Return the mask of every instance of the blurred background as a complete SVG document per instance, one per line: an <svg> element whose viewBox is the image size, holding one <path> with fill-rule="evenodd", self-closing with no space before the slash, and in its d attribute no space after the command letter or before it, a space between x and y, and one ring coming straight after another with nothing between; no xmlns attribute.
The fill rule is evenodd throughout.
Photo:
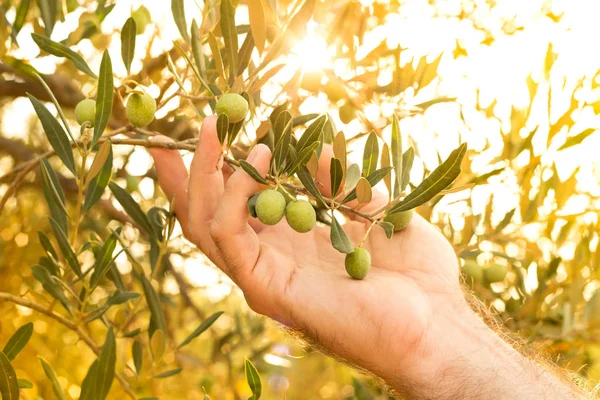
<svg viewBox="0 0 600 400"><path fill-rule="evenodd" d="M315 1L257 0L264 12L265 50L253 49L248 62L261 78L259 83L241 83L253 100L252 117L244 128L241 150L260 138L260 125L277 105L287 101L294 116L325 112L348 139L351 159L359 161L366 136L371 130L389 144L391 117L396 113L406 146L414 146L416 155L410 183L417 184L463 141L469 149L454 191L417 209L440 229L455 246L464 268L465 281L509 329L594 387L600 377L600 294L595 294L600 282L600 166L599 162L600 58L594 39L600 36L600 2L563 0L505 0ZM39 173L28 174L14 193L8 193L15 178L12 169L50 148L26 93L50 101L39 82L27 75L27 64L42 73L74 128L73 108L82 98L95 95L95 82L77 70L72 63L39 50L30 33L44 33L52 23L51 38L77 51L96 72L105 48L111 53L116 87L130 78L145 85L160 107L149 129L179 140L195 139L202 117L210 108L196 93L200 88L173 40L188 50L174 21L169 1L32 1L18 34L13 27L20 1L0 1L0 196L4 197L0 218L0 291L51 305L29 268L44 253L36 232L49 231L48 210L42 196ZM183 339L201 320L216 311L226 311L205 334L167 361L184 368L178 375L158 380L146 375L131 381L142 392L165 399L204 399L203 387L212 399L242 399L251 395L244 376L244 357L250 358L261 374L264 399L390 399L382 386L283 333L276 324L250 311L239 290L176 230L167 255L168 270L159 287L172 336ZM52 389L37 360L38 355L52 364L67 395L78 399L81 382L94 356L73 331L27 308L0 301L0 345L23 323L34 321L34 336L14 364L18 376L34 382L34 388L20 391L23 399L52 398ZM144 147L115 146L112 177L145 209L169 204L158 187L151 159ZM107 193L85 220L83 236L121 226L133 256L143 258L149 245L130 223L120 206ZM219 41L218 0L185 0L185 23L215 30ZM122 25L133 14L148 25L138 33L130 75L120 61ZM237 28L260 25L251 15L257 4L250 0L235 2ZM116 103L109 126L113 130L125 125L123 106ZM123 252L114 261L127 281L133 266ZM131 364L130 346L119 347L120 370ZM165 64L168 53L183 82L184 93ZM77 194L72 181L61 175L59 179L69 199ZM95 322L84 328L99 340L105 336L102 324ZM280 50L267 60L268 48L276 37L285 37ZM304 13L292 35L283 36L292 16ZM106 314L116 321L126 318L127 309L114 307ZM208 40L202 48L210 61L215 58ZM122 398L116 382L109 398ZM181 151L188 164L192 153Z"/></svg>

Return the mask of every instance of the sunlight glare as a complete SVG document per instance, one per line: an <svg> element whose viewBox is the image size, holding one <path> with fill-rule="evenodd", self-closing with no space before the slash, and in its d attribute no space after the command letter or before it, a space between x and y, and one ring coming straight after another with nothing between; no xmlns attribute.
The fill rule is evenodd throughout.
<svg viewBox="0 0 600 400"><path fill-rule="evenodd" d="M300 41L296 45L291 51L292 55L289 61L295 64L305 72L310 71L317 71L332 65L332 55L327 46L325 39L316 32L317 23L312 20L307 23L307 30L305 38Z"/></svg>

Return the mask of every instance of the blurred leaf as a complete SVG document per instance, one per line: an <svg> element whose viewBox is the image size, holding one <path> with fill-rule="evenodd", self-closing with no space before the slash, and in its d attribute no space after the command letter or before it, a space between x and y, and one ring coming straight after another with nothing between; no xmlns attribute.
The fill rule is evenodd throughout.
<svg viewBox="0 0 600 400"><path fill-rule="evenodd" d="M70 140L65 132L56 119L44 105L29 93L28 96L41 122L49 142L55 151L57 155L63 162L68 169L75 175L76 173L76 169Z"/></svg>
<svg viewBox="0 0 600 400"><path fill-rule="evenodd" d="M466 153L466 144L462 143L457 149L453 150L447 159L439 166L414 190L399 203L394 206L390 211L391 213L413 209L428 201L451 184L459 174L461 162Z"/></svg>
<svg viewBox="0 0 600 400"><path fill-rule="evenodd" d="M320 206L327 207L325 200L322 196L316 185L312 176L306 166L300 168L296 173L302 184L308 191L317 201Z"/></svg>
<svg viewBox="0 0 600 400"><path fill-rule="evenodd" d="M62 253L68 265L79 278L83 278L83 274L82 274L78 259L69 242L65 232L61 228L57 222L52 218L50 218L50 222L57 242Z"/></svg>
<svg viewBox="0 0 600 400"><path fill-rule="evenodd" d="M100 147L96 153L96 155L84 179L84 186L87 186L90 182L93 179L101 172L104 167L109 156L112 152L111 146L112 144L110 140L106 140Z"/></svg>
<svg viewBox="0 0 600 400"><path fill-rule="evenodd" d="M68 214L65 205L65 197L57 177L48 160L42 157L40 160L40 174L41 176L43 193L49 208L51 216L53 217L65 232L68 230Z"/></svg>
<svg viewBox="0 0 600 400"><path fill-rule="evenodd" d="M437 58L433 60L430 64L426 62L426 57L424 57L420 60L425 64L424 68L418 68L422 66L421 61L415 73L415 75L418 86L419 89L424 87L431 83L437 75L437 69L442 58L445 52L442 52Z"/></svg>
<svg viewBox="0 0 600 400"><path fill-rule="evenodd" d="M422 109L423 111L432 106L436 104L447 102L452 102L456 101L457 97L451 97L443 96L441 97L435 98L431 100L417 104L415 107L418 108Z"/></svg>
<svg viewBox="0 0 600 400"><path fill-rule="evenodd" d="M193 19L191 27L191 40L192 54L197 68L200 74L206 80L206 76L205 59L202 48L202 39L200 36L200 32L195 19Z"/></svg>
<svg viewBox="0 0 600 400"><path fill-rule="evenodd" d="M312 122L309 126L304 132L298 141L296 148L296 153L301 154L302 150L307 147L312 143L319 141L324 126L327 119L327 115L322 115Z"/></svg>
<svg viewBox="0 0 600 400"><path fill-rule="evenodd" d="M107 304L110 305L119 305L124 303L132 299L137 298L141 295L140 294L135 292L117 292L112 296L108 299Z"/></svg>
<svg viewBox="0 0 600 400"><path fill-rule="evenodd" d="M256 181L262 184L267 185L268 185L268 183L251 164L244 160L238 160L242 169Z"/></svg>
<svg viewBox="0 0 600 400"><path fill-rule="evenodd" d="M273 170L276 174L282 171L287 157L292 136L292 115L287 111L283 111L278 117L274 127L274 149L272 161Z"/></svg>
<svg viewBox="0 0 600 400"><path fill-rule="evenodd" d="M386 168L391 167L390 154L389 149L387 145L387 143L384 143L381 154L381 166L382 168ZM384 182L389 193L391 198L393 188L391 178L392 178L391 174L387 174L384 179Z"/></svg>
<svg viewBox="0 0 600 400"><path fill-rule="evenodd" d="M218 42L213 32L208 32L208 41L211 51L215 65L215 67L218 72L220 77L224 80L226 79L225 76L224 67L222 59L222 56L220 51Z"/></svg>
<svg viewBox="0 0 600 400"><path fill-rule="evenodd" d="M504 228L508 226L508 225L511 221L515 213L516 209L517 208L513 208L512 210L505 214L504 218L500 221L500 223L495 227L494 234L497 234L501 232Z"/></svg>
<svg viewBox="0 0 600 400"><path fill-rule="evenodd" d="M41 364L46 375L51 382L53 392L57 399L62 400L66 400L66 395L65 397L64 391L60 384L52 367L42 358L38 356Z"/></svg>
<svg viewBox="0 0 600 400"><path fill-rule="evenodd" d="M181 35L185 40L185 41L189 41L189 36L187 32L186 18L185 15L184 0L171 0L171 9L174 21Z"/></svg>
<svg viewBox="0 0 600 400"><path fill-rule="evenodd" d="M4 347L2 351L10 361L14 360L14 359L24 347L27 343L31 337L33 332L33 324L34 323L30 322L20 327L14 334L13 334Z"/></svg>
<svg viewBox="0 0 600 400"><path fill-rule="evenodd" d="M96 359L90 366L81 386L81 391L80 395L79 400L97 400L97 393L95 390L96 377L98 366L98 359Z"/></svg>
<svg viewBox="0 0 600 400"><path fill-rule="evenodd" d="M330 161L330 174L331 194L331 198L334 199L339 191L340 189L343 177L343 168L340 160L334 157Z"/></svg>
<svg viewBox="0 0 600 400"><path fill-rule="evenodd" d="M350 253L354 251L352 244L349 238L333 214L332 215L332 221L330 233L330 239L333 247L337 250L342 253Z"/></svg>
<svg viewBox="0 0 600 400"><path fill-rule="evenodd" d="M82 213L87 213L91 208L102 196L111 179L113 158L112 146L110 146L107 158L100 172L89 184L86 193Z"/></svg>
<svg viewBox="0 0 600 400"><path fill-rule="evenodd" d="M578 134L574 136L570 137L568 137L563 145L558 149L559 151L576 145L579 144L585 139L597 130L593 128L589 128Z"/></svg>
<svg viewBox="0 0 600 400"><path fill-rule="evenodd" d="M392 121L391 140L391 153L392 165L394 169L395 173L394 191L392 196L395 200L399 194L401 190L401 183L403 176L403 164L402 141L398 119L394 113Z"/></svg>
<svg viewBox="0 0 600 400"><path fill-rule="evenodd" d="M182 370L182 368L178 368L170 370L169 370L153 376L156 378L160 379L170 377L179 374Z"/></svg>
<svg viewBox="0 0 600 400"><path fill-rule="evenodd" d="M278 64L280 65L276 65L264 73L251 87L251 91L254 92L258 91L264 84L270 81L272 77L276 75L285 65L286 64Z"/></svg>
<svg viewBox="0 0 600 400"><path fill-rule="evenodd" d="M479 176L475 177L468 182L476 185L484 183L491 177L499 174L505 170L506 169L505 167L501 167Z"/></svg>
<svg viewBox="0 0 600 400"><path fill-rule="evenodd" d="M147 303L151 313L151 319L148 331L151 338L155 330L159 329L164 332L167 330L165 317L161 305L160 300L156 292L150 282L146 277L142 275L140 279L142 283Z"/></svg>
<svg viewBox="0 0 600 400"><path fill-rule="evenodd" d="M117 239L114 235L110 235L108 239L105 242L103 246L97 253L95 262L93 266L93 270L92 275L90 279L90 286L92 290L99 284L100 280L106 273L109 269L113 261L113 253L116 247Z"/></svg>
<svg viewBox="0 0 600 400"><path fill-rule="evenodd" d="M321 143L317 141L308 146L303 149L301 153L298 154L295 161L291 163L289 168L285 171L288 175L292 176L302 167L306 166L311 157L314 153L316 149Z"/></svg>
<svg viewBox="0 0 600 400"><path fill-rule="evenodd" d="M204 320L184 341L179 344L177 348L179 349L188 344L194 339L199 336L205 331L225 312L220 311L213 314Z"/></svg>
<svg viewBox="0 0 600 400"><path fill-rule="evenodd" d="M116 343L114 333L112 327L110 327L107 334L99 356L94 379L95 383L94 388L98 400L105 400L113 383L115 373L116 357Z"/></svg>
<svg viewBox="0 0 600 400"><path fill-rule="evenodd" d="M31 268L33 277L41 283L45 291L49 293L53 297L61 303L70 314L72 314L72 307L69 301L64 294L61 288L54 281L49 271L45 268L39 265L33 265Z"/></svg>
<svg viewBox="0 0 600 400"><path fill-rule="evenodd" d="M141 331L140 327L135 329L129 332L123 334L122 336L125 338L132 338L138 335Z"/></svg>
<svg viewBox="0 0 600 400"><path fill-rule="evenodd" d="M229 120L227 114L223 113L218 116L216 125L217 135L220 143L223 145L226 143L228 131L229 129Z"/></svg>
<svg viewBox="0 0 600 400"><path fill-rule="evenodd" d="M26 379L17 379L17 383L19 388L22 389L29 389L33 388L33 383L30 381Z"/></svg>
<svg viewBox="0 0 600 400"><path fill-rule="evenodd" d="M250 388L252 392L252 399L256 400L260 399L262 392L262 386L259 374L254 366L249 359L246 358L245 363L245 371L246 379Z"/></svg>
<svg viewBox="0 0 600 400"><path fill-rule="evenodd" d="M359 204L364 204L370 202L372 198L372 189L367 179L362 176L358 181L356 187L356 197Z"/></svg>
<svg viewBox="0 0 600 400"><path fill-rule="evenodd" d="M346 173L346 190L351 189L349 190L354 189L354 188L361 176L361 174L360 167L356 164L351 164L348 168L347 172Z"/></svg>
<svg viewBox="0 0 600 400"><path fill-rule="evenodd" d="M137 340L135 340L132 346L132 354L134 365L136 372L138 375L141 373L143 360L143 352L141 343Z"/></svg>
<svg viewBox="0 0 600 400"><path fill-rule="evenodd" d="M379 154L379 148L377 136L374 131L369 134L369 135L365 144L363 155L363 168L362 172L363 176L368 176L377 169L378 160Z"/></svg>
<svg viewBox="0 0 600 400"><path fill-rule="evenodd" d="M40 257L38 262L42 267L46 268L51 275L56 277L60 277L60 268L56 262L52 259L51 258L46 256L41 256L43 257Z"/></svg>
<svg viewBox="0 0 600 400"><path fill-rule="evenodd" d="M153 234L153 230L147 217L138 204L127 191L111 181L109 185L110 189L125 211L136 223L140 227L147 233L151 235Z"/></svg>
<svg viewBox="0 0 600 400"><path fill-rule="evenodd" d="M56 260L58 260L58 256L55 249L47 235L42 231L38 231L38 237L41 244L45 251L49 254Z"/></svg>
<svg viewBox="0 0 600 400"><path fill-rule="evenodd" d="M134 19L130 17L126 21L122 28L121 33L121 55L128 74L130 74L130 70L131 64L134 58L136 41L136 24Z"/></svg>
<svg viewBox="0 0 600 400"><path fill-rule="evenodd" d="M255 45L253 35L251 31L246 34L245 39L240 49L239 54L237 68L237 75L242 75L248 66L250 62L251 56Z"/></svg>
<svg viewBox="0 0 600 400"><path fill-rule="evenodd" d="M166 339L164 331L160 329L156 329L152 335L150 341L150 348L154 361L160 361L165 354L166 346Z"/></svg>
<svg viewBox="0 0 600 400"><path fill-rule="evenodd" d="M263 7L261 0L248 0L247 4L248 6L249 17L249 21L256 46L256 47L260 55L264 50L266 39L266 30L265 15Z"/></svg>
<svg viewBox="0 0 600 400"><path fill-rule="evenodd" d="M373 187L383 179L387 175L391 172L392 168L388 167L389 168L382 168L373 172L373 173L366 178L369 184ZM356 199L356 187L343 199L342 204L344 204L355 199Z"/></svg>
<svg viewBox="0 0 600 400"><path fill-rule="evenodd" d="M220 25L226 49L229 67L229 83L232 84L237 74L236 73L238 49L238 41L235 23L235 8L231 0L221 0L220 7Z"/></svg>
<svg viewBox="0 0 600 400"><path fill-rule="evenodd" d="M13 29L15 32L15 34L18 34L22 27L26 19L30 4L30 0L21 0L18 7L13 25Z"/></svg>
<svg viewBox="0 0 600 400"><path fill-rule="evenodd" d="M383 228L388 239L392 237L394 232L394 226L391 222L383 221L379 221L378 224L380 226Z"/></svg>
<svg viewBox="0 0 600 400"><path fill-rule="evenodd" d="M38 7L40 12L40 15L44 24L44 29L46 37L50 37L54 28L56 22L58 6L57 4L57 0L37 0Z"/></svg>
<svg viewBox="0 0 600 400"><path fill-rule="evenodd" d="M64 57L72 61L77 68L81 71L93 78L97 78L88 65L80 55L69 48L59 43L53 41L46 37L33 33L31 33L32 38L41 49L57 57Z"/></svg>
<svg viewBox="0 0 600 400"><path fill-rule="evenodd" d="M296 127L302 125L303 125L319 116L319 114L315 113L310 113L312 114L307 114L296 117L293 118L293 120L292 127Z"/></svg>
<svg viewBox="0 0 600 400"><path fill-rule="evenodd" d="M114 89L113 82L113 73L111 60L107 49L103 54L100 69L96 100L96 108L92 146L99 140L107 125L111 115L113 103L113 93Z"/></svg>

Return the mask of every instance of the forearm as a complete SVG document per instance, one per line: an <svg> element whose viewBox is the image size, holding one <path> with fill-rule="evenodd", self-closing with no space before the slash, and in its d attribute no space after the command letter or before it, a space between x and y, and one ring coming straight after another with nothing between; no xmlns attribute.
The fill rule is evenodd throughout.
<svg viewBox="0 0 600 400"><path fill-rule="evenodd" d="M439 312L437 321L432 322L430 334L424 337L420 354L412 360L406 360L402 364L404 368L395 370L388 378L388 382L400 393L411 399L584 399L585 395L567 379L555 373L552 367L523 355L498 335L467 307L458 312L455 308Z"/></svg>

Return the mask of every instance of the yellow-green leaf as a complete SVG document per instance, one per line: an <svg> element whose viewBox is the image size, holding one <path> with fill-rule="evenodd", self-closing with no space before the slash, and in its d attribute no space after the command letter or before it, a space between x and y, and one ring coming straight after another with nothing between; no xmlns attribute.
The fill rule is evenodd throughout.
<svg viewBox="0 0 600 400"><path fill-rule="evenodd" d="M2 351L10 361L14 360L18 353L22 350L29 340L33 332L33 324L34 323L30 322L20 327L14 334L13 334L4 347Z"/></svg>
<svg viewBox="0 0 600 400"><path fill-rule="evenodd" d="M194 339L199 336L204 332L225 312L220 311L213 314L207 318L203 321L201 323L187 338L178 345L178 349L190 343Z"/></svg>
<svg viewBox="0 0 600 400"><path fill-rule="evenodd" d="M85 177L84 182L86 187L92 179L93 179L98 175L103 168L111 152L111 141L107 139L100 147L97 152L93 162L88 171Z"/></svg>
<svg viewBox="0 0 600 400"><path fill-rule="evenodd" d="M185 15L184 0L171 0L171 9L174 20L177 27L180 32L181 36L187 41L189 41L189 36L187 32L186 20Z"/></svg>
<svg viewBox="0 0 600 400"><path fill-rule="evenodd" d="M64 391L60 384L52 367L43 359L39 357L41 364L46 375L50 381L52 386L53 392L57 399L62 400L66 400L66 395L65 397Z"/></svg>
<svg viewBox="0 0 600 400"><path fill-rule="evenodd" d="M359 204L362 204L370 202L372 198L372 190L371 186L366 178L362 177L358 180L356 187L356 197Z"/></svg>
<svg viewBox="0 0 600 400"><path fill-rule="evenodd" d="M350 253L354 251L354 248L349 238L335 217L332 212L332 221L330 233L330 239L333 247L337 250L342 253Z"/></svg>
<svg viewBox="0 0 600 400"><path fill-rule="evenodd" d="M231 0L221 0L220 9L220 24L226 50L229 66L229 83L232 84L237 74L237 67L238 43L237 32L235 22L235 8Z"/></svg>
<svg viewBox="0 0 600 400"><path fill-rule="evenodd" d="M258 400L262 393L262 386L261 382L260 377L257 370L250 360L246 358L245 363L245 373L248 384L252 392L253 396L253 400Z"/></svg>
<svg viewBox="0 0 600 400"><path fill-rule="evenodd" d="M68 47L53 41L46 37L33 33L31 33L32 38L41 49L57 57L64 57L72 61L78 69L93 78L98 78L96 76L82 57L77 53L73 51Z"/></svg>
<svg viewBox="0 0 600 400"><path fill-rule="evenodd" d="M248 0L249 20L252 33L256 47L260 55L264 50L266 39L266 27L264 11L263 6L261 0Z"/></svg>
<svg viewBox="0 0 600 400"><path fill-rule="evenodd" d="M129 17L123 26L121 32L121 51L122 59L126 68L128 74L130 73L130 69L134 56L135 52L136 36L136 24L134 19Z"/></svg>
<svg viewBox="0 0 600 400"><path fill-rule="evenodd" d="M100 67L100 72L99 76L97 94L95 116L94 131L92 145L94 145L103 133L107 125L111 115L113 102L113 92L114 88L113 83L113 76L112 65L109 53L106 49L103 55Z"/></svg>
<svg viewBox="0 0 600 400"><path fill-rule="evenodd" d="M16 374L12 365L10 361L6 355L2 352L0 352L0 393L2 400L17 400L19 397L19 388Z"/></svg>

